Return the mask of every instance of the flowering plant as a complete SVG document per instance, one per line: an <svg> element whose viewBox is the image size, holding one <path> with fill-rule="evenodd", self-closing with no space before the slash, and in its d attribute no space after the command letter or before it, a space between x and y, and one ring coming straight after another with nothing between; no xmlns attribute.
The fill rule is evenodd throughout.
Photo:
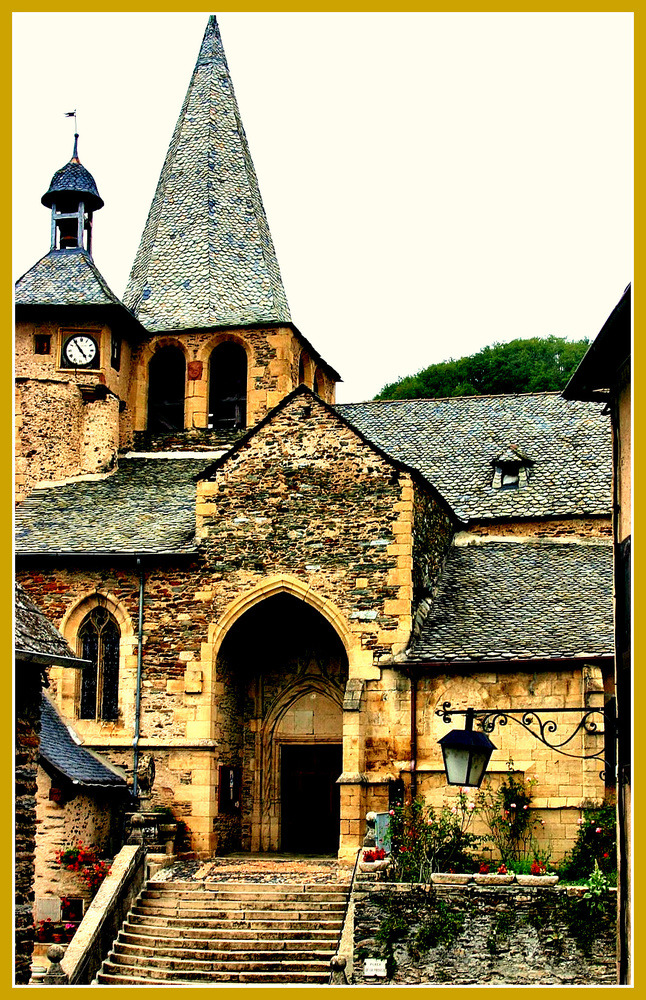
<svg viewBox="0 0 646 1000"><path fill-rule="evenodd" d="M502 875L506 875L508 874L508 870L506 865L507 864L501 863L497 869L497 874Z"/></svg>
<svg viewBox="0 0 646 1000"><path fill-rule="evenodd" d="M474 813L473 803L461 789L451 805L445 804L439 810L427 805L418 797L410 805L398 806L392 811L389 831L394 880L411 882L420 881L430 881L431 872L446 872L452 868L457 871L473 871L473 859L468 852L480 842L481 838L468 832Z"/></svg>
<svg viewBox="0 0 646 1000"><path fill-rule="evenodd" d="M496 789L489 783L485 784L478 793L476 800L476 809L490 831L488 837L497 850L503 863L516 865L534 856L538 849L534 833L542 827L542 822L534 818L531 808L532 794L536 779L526 780L523 775L518 776L513 773L514 761L510 759L507 762L508 774Z"/></svg>
<svg viewBox="0 0 646 1000"><path fill-rule="evenodd" d="M547 874L547 870L546 866L542 861L534 860L530 867L530 874L537 876L542 876Z"/></svg>
<svg viewBox="0 0 646 1000"><path fill-rule="evenodd" d="M372 849L365 850L363 854L363 862L371 862L383 860L385 859L385 850L382 848L375 848L374 850Z"/></svg>
<svg viewBox="0 0 646 1000"><path fill-rule="evenodd" d="M489 864L485 862L481 862L479 866L478 874L484 875L489 874L490 868Z"/></svg>
<svg viewBox="0 0 646 1000"><path fill-rule="evenodd" d="M97 859L95 849L86 847L80 841L75 845L56 851L56 862L67 870L77 873L81 879L94 894L110 871L110 867L107 862Z"/></svg>

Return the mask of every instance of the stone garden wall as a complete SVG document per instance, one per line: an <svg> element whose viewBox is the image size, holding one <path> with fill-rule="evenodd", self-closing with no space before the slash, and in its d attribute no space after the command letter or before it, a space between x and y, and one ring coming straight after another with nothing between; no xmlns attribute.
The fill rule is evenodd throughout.
<svg viewBox="0 0 646 1000"><path fill-rule="evenodd" d="M599 915L578 889L510 886L434 886L357 882L354 897L354 952L350 982L354 984L433 985L609 985L616 984L615 893L610 891ZM369 958L386 960L386 977L365 975L366 965Z"/></svg>

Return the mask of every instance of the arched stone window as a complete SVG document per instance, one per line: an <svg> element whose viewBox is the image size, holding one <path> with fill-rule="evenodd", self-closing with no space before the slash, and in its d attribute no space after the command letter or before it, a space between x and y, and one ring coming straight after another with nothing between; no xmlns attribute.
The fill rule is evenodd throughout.
<svg viewBox="0 0 646 1000"><path fill-rule="evenodd" d="M317 367L315 374L313 387L314 391L318 396L322 398L324 394L324 379L322 374Z"/></svg>
<svg viewBox="0 0 646 1000"><path fill-rule="evenodd" d="M148 431L165 432L184 430L185 371L186 365L184 354L180 348L174 345L166 345L158 350L150 360L148 368Z"/></svg>
<svg viewBox="0 0 646 1000"><path fill-rule="evenodd" d="M227 429L246 428L247 378L247 357L245 349L234 341L224 341L216 346L210 355L209 414L208 426L212 428Z"/></svg>
<svg viewBox="0 0 646 1000"><path fill-rule="evenodd" d="M80 657L92 661L92 667L85 667L82 672L79 713L79 719L115 720L118 716L119 662L120 629L113 615L101 606L96 606L85 617L78 631L78 649Z"/></svg>

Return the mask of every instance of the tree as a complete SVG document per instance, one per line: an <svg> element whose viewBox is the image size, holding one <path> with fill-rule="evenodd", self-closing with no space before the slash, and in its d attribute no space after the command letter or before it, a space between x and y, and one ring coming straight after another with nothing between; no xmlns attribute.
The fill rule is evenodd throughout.
<svg viewBox="0 0 646 1000"><path fill-rule="evenodd" d="M376 399L441 398L455 396L478 395L550 391L559 391L564 388L589 346L589 340L568 341L564 338L551 336L546 338L515 339L507 343L495 343L472 355L435 364L387 385L377 394Z"/></svg>

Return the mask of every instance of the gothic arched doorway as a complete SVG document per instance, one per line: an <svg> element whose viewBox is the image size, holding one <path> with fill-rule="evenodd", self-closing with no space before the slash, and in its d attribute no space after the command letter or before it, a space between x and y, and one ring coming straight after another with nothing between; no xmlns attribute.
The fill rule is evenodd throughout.
<svg viewBox="0 0 646 1000"><path fill-rule="evenodd" d="M209 427L221 429L244 429L246 425L247 375L247 357L245 349L239 344L233 341L226 341L216 346L210 355L209 370Z"/></svg>
<svg viewBox="0 0 646 1000"><path fill-rule="evenodd" d="M342 700L348 673L347 653L336 631L320 613L300 599L284 593L267 598L249 610L231 626L220 647L216 669L220 692L217 716L220 764L236 770L240 776L240 807L238 816L217 816L219 850L235 849L310 853L336 853L339 845L340 812L337 779L342 771Z"/></svg>
<svg viewBox="0 0 646 1000"><path fill-rule="evenodd" d="M159 349L150 360L148 368L148 431L165 432L184 430L185 373L186 363L184 354L178 346L168 345Z"/></svg>

